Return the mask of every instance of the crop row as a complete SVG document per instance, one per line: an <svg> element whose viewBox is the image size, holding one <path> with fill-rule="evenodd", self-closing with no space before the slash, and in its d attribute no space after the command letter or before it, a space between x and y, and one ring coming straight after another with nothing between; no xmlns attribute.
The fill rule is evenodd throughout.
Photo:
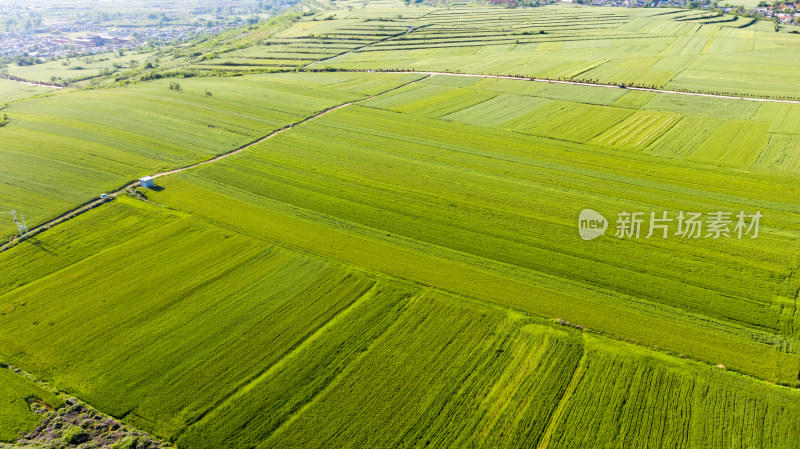
<svg viewBox="0 0 800 449"><path fill-rule="evenodd" d="M478 128L416 116L350 106L276 137L244 155L204 169L189 179L172 180L174 187L157 194L159 201L204 216L213 213L209 206L191 198L236 197L237 222L225 221L245 230L351 263L550 317L560 315L568 320L732 366L765 378L791 379L795 355L782 353L778 348L793 346L793 315L772 302L793 294L791 283L775 285L774 276L786 275L793 260L786 240L798 230L791 211L796 209L785 186L792 178L771 176L746 179L692 164L574 144L488 128ZM772 217L757 240L725 240L645 239L646 228L639 240L607 238L592 246L576 246L575 213L591 206L613 220L621 210L667 210L674 216L679 210L741 210L744 206ZM764 369L760 357L782 359L780 373ZM494 278L494 269L515 281ZM650 260L654 252L662 255L655 266ZM697 320L686 318L685 310L698 314ZM328 246L330 240L343 242L341 246ZM729 347L717 346L730 337ZM435 270L426 260L438 260Z"/></svg>
<svg viewBox="0 0 800 449"><path fill-rule="evenodd" d="M767 150L771 133L792 133L797 126L796 105L786 104L748 102L737 100L706 98L606 89L591 97L592 87L566 86L518 81L487 80L479 81L473 78L437 76L365 103L370 106L394 111L411 113L461 122L514 130L557 139L611 146L615 148L644 151L650 154L744 167L759 166L766 167L779 166L786 170L794 170L793 146L773 145ZM498 98L504 84L518 87L508 90L519 94L505 94ZM769 151L770 155L760 156L763 151ZM579 104L592 101L598 105ZM448 79L458 84L444 83ZM722 108L724 112L716 113L717 108Z"/></svg>
<svg viewBox="0 0 800 449"><path fill-rule="evenodd" d="M796 443L796 436L800 429L800 410L797 392L786 389L779 394L768 386L736 376L727 375L719 369L656 357L635 349L590 338L579 384L564 405L565 412L555 427L549 448L587 448L600 446L610 448L696 447L731 448L792 448Z"/></svg>
<svg viewBox="0 0 800 449"><path fill-rule="evenodd" d="M534 447L544 432L548 419L564 392L582 352L580 340L566 333L530 325L514 319L501 311L494 311L440 295L426 295L414 301L400 319L363 357L342 373L336 383L308 406L298 417L279 429L257 447L405 447Z"/></svg>
<svg viewBox="0 0 800 449"><path fill-rule="evenodd" d="M38 223L144 175L197 162L242 146L276 129L298 121L318 111L365 95L357 90L365 83L389 89L395 85L393 79L406 79L407 75L321 74L292 87L290 78L260 76L232 79L197 78L180 80L181 91L170 90L167 85L174 80L161 80L129 87L59 94L18 103L4 110L11 120L0 129L0 137L5 143L0 159L0 176L4 181L0 187L0 211L15 209L24 214L29 225ZM4 240L16 230L11 221L3 219L0 223L0 234Z"/></svg>
<svg viewBox="0 0 800 449"><path fill-rule="evenodd" d="M374 286L375 281L313 258L304 257L194 220L160 212L151 205L120 197L112 205L73 220L77 225L91 219L96 229L113 226L117 218L136 216L137 226L134 238L112 237L105 240L102 252L92 252L80 245L71 250L82 256L48 276L42 277L0 294L0 304L12 309L0 316L4 332L0 342L0 352L16 365L52 379L57 387L75 393L116 417L125 416L167 437L204 414L210 408L276 362ZM75 236L55 236L45 241L51 251L62 251ZM17 250L29 256L41 250L27 244ZM94 239L92 230L82 236ZM190 279L180 273L195 273ZM134 264L144 268L130 270Z"/></svg>

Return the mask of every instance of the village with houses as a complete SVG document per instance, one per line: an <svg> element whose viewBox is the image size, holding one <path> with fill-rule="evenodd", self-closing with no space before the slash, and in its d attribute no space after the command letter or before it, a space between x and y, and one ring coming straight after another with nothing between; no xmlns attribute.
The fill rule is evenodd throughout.
<svg viewBox="0 0 800 449"><path fill-rule="evenodd" d="M110 28L88 24L84 26L68 26L66 31L60 31L57 26L53 29L45 27L30 31L21 31L0 33L0 56L16 57L23 56L46 59L66 57L72 54L88 54L122 50L132 50L137 47L149 44L156 46L189 38L204 33L216 33L235 25L215 25L211 27L197 26L185 26L162 29L141 28L133 32L127 29Z"/></svg>
<svg viewBox="0 0 800 449"><path fill-rule="evenodd" d="M726 14L733 14L762 19L770 20L783 25L790 25L795 26L800 25L800 2L795 3L776 1L769 3L763 0L756 8L746 8L735 4L736 0L728 2L719 2L715 0L548 0L536 0L532 2L527 2L520 0L488 0L493 4L503 5L507 7L526 6L535 6L554 3L571 4L577 4L600 7L651 8L675 8L708 10Z"/></svg>
<svg viewBox="0 0 800 449"><path fill-rule="evenodd" d="M0 4L0 57L32 59L36 62L79 54L83 55L120 50L130 50L143 46L156 47L206 35L213 35L228 29L254 23L284 9L297 0L274 0L258 1L234 0L223 2L187 3L184 10L174 9L168 13L153 13L138 7L110 14L85 15L59 4L48 7Z"/></svg>
<svg viewBox="0 0 800 449"><path fill-rule="evenodd" d="M792 3L782 3L776 2L772 4L768 4L767 2L761 2L759 6L754 10L756 14L763 17L776 19L783 24L791 24L796 25L800 24L800 2Z"/></svg>
<svg viewBox="0 0 800 449"><path fill-rule="evenodd" d="M286 9L297 0L264 0L256 2L226 2L224 8L213 3L194 10L155 15L134 9L127 14L89 16L72 14L43 15L35 10L17 6L12 9L0 2L0 64L14 62L20 65L38 64L45 61L73 56L140 49L146 47L150 49L203 36L216 34L230 28L255 23L274 12ZM751 9L711 0L487 0L492 4L508 7L525 7L556 3L569 3L600 7L657 8L686 8L713 11L719 14L733 14L774 22L777 30L779 25L791 26L792 32L799 32L795 28L800 22L800 3L769 2L763 1L756 7Z"/></svg>

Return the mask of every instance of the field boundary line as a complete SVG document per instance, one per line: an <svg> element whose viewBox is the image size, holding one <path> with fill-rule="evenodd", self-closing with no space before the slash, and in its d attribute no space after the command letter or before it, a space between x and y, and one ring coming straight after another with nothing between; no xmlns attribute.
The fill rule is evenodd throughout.
<svg viewBox="0 0 800 449"><path fill-rule="evenodd" d="M244 382L225 398L210 407L199 417L194 421L190 423L178 434L178 438L183 435L192 427L199 424L213 416L215 412L251 391L258 384L273 374L307 347L322 337L322 334L354 311L358 305L372 298L378 293L379 283L376 279L374 283L369 289L326 322L312 332L298 344L291 348L272 364ZM303 410L325 391L329 387L335 383L341 373L339 371L324 388L317 392L305 402L301 403L297 409L286 415L286 420L280 423L270 434L267 438L271 436L287 423L291 421L294 416ZM380 339L396 323L392 322L375 340ZM357 356L351 363L361 358L370 348L374 340L367 349Z"/></svg>
<svg viewBox="0 0 800 449"><path fill-rule="evenodd" d="M4 79L10 81L28 85L37 86L55 89L59 90L65 88L62 86L58 86L50 84L43 83L21 79L17 79L7 76L3 76L5 77L0 77L0 79Z"/></svg>
<svg viewBox="0 0 800 449"><path fill-rule="evenodd" d="M794 104L800 104L800 100L784 100L769 98L761 98L716 94L710 94L695 92L687 92L671 90L631 86L623 86L610 84L579 82L581 81L558 80L543 78L502 75L432 71L400 70L350 70L345 69L336 71L347 72L401 73L414 74L426 74L432 76L436 75L469 77L513 80L560 84L586 86L592 87L642 91L649 92L714 98L760 102Z"/></svg>
<svg viewBox="0 0 800 449"><path fill-rule="evenodd" d="M336 375L326 387L315 395L287 417L288 418L272 431L269 436L263 440L266 441L283 430L282 429L293 422L318 400L329 388L337 386L342 380L341 374L345 372L350 367L358 363L370 353L376 344L383 341L390 332L400 325L402 315L406 313L409 306L417 302L428 290L423 289L406 298L401 311L398 315L396 320L386 327L383 332L370 342L366 349L357 355L341 372Z"/></svg>
<svg viewBox="0 0 800 449"><path fill-rule="evenodd" d="M425 79L432 75L427 75L367 97L347 102L327 108L301 120L282 127L249 143L227 152L206 160L194 163L181 167L153 174L152 178L156 178L185 171L219 161L242 152L277 135L294 127L323 116L333 111L355 104L367 101ZM96 207L103 205L120 194L138 185L138 180L127 183L108 193L108 197L91 200L65 212L53 219L31 228L25 238L14 236L4 243L0 244L0 253L5 251L15 246L21 241L45 231L56 225L75 217Z"/></svg>
<svg viewBox="0 0 800 449"><path fill-rule="evenodd" d="M537 445L537 449L548 449L552 436L565 411L567 403L570 401L571 397L576 390L586 371L587 349L587 341L582 331L581 338L583 346L581 357L568 385L555 408L546 427L541 439Z"/></svg>
<svg viewBox="0 0 800 449"><path fill-rule="evenodd" d="M405 31L380 39L373 41L361 46L330 56L309 63L302 66L303 68L307 68L315 64L323 62L341 56L356 52L359 50L376 45L410 33L420 28L426 27L428 25L423 25L418 27L408 27Z"/></svg>
<svg viewBox="0 0 800 449"><path fill-rule="evenodd" d="M179 438L182 435L191 427L202 422L210 416L217 410L252 390L256 385L268 377L285 364L287 360L290 360L306 347L319 339L322 333L323 333L342 318L352 312L356 305L369 298L375 295L378 288L377 280L369 289L360 296L351 302L327 321L311 331L298 343L290 348L271 364L259 372L247 379L246 379L227 396L209 407L196 419L187 425L178 435Z"/></svg>

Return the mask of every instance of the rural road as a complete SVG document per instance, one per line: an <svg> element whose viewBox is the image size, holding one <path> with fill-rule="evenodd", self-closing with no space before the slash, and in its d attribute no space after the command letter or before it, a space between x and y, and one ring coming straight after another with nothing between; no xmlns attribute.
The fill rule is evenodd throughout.
<svg viewBox="0 0 800 449"><path fill-rule="evenodd" d="M418 74L427 76L374 95L358 100L341 104L327 109L301 120L274 131L267 135L241 147L207 160L151 175L155 178L181 172L218 161L237 154L278 134L301 124L320 117L332 111L385 94L417 82L434 75L516 80L596 87L620 89L617 85L589 83L571 81L501 75L404 70L380 70L372 73ZM67 212L54 219L30 229L29 235L37 234L93 208L97 207L117 196L124 191L137 185L139 181L133 181L107 194L110 198L93 200ZM800 104L800 100L786 100L755 98L686 92L640 87L625 87L631 90L670 94L761 102ZM0 252L7 250L20 241L20 237L15 237L0 246ZM344 70L348 72L368 72L368 70ZM61 87L47 86L57 88Z"/></svg>
<svg viewBox="0 0 800 449"><path fill-rule="evenodd" d="M622 89L617 85L597 83L590 83L562 80L554 80L542 78L510 76L506 75L475 74L471 73L459 73L428 71L382 70L374 73L401 73L473 77L497 79L503 79L527 81L573 85L587 86L592 87ZM764 98L757 98L715 94L708 94L693 92L687 92L650 88L627 86L623 89L669 94L740 100L760 102L766 102L796 104L800 104L800 100L784 100ZM369 70L351 70L354 72L365 72Z"/></svg>
<svg viewBox="0 0 800 449"><path fill-rule="evenodd" d="M21 84L25 84L35 86L45 87L55 89L63 89L63 87L61 86L56 86L48 84L43 84L34 82L18 80L4 77L1 78L9 81L16 82Z"/></svg>
<svg viewBox="0 0 800 449"><path fill-rule="evenodd" d="M151 175L156 178L189 170L204 165L210 164L237 154L296 126L318 118L333 111L380 96L427 78L428 76L420 78L385 91L357 100L348 102L325 109L313 115L278 129L263 137L231 151L203 161ZM139 185L138 179L108 193L106 198L97 198L68 211L54 219L29 229L28 236L32 236L51 228L56 225L66 221L109 201L125 191ZM0 253L9 249L24 239L17 236L0 245Z"/></svg>
<svg viewBox="0 0 800 449"><path fill-rule="evenodd" d="M350 105L354 102L348 102L322 111L312 116L306 118L298 122L288 125L252 142L227 153L222 154L210 159L167 171L161 172L151 175L152 177L156 178L192 169L204 165L212 163L239 153L280 133L295 126L314 119L326 114L334 110L342 108ZM50 221L29 229L28 236L32 236L51 228L56 225L75 217L89 210L99 206L109 201L125 191L139 185L138 179L108 193L108 198L98 198L69 211ZM19 241L24 240L17 236L0 246L0 253L16 245Z"/></svg>

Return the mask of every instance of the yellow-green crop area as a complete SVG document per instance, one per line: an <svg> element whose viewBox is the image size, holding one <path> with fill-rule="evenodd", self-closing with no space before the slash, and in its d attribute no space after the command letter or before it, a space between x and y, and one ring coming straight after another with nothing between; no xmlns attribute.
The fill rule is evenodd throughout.
<svg viewBox="0 0 800 449"><path fill-rule="evenodd" d="M593 447L598 439L616 447L651 447L662 444L678 447L738 447L739 441L752 441L751 447L793 447L800 414L797 391L557 324L500 305L476 300L321 257L269 240L253 230L264 222L253 223L247 228L122 196L7 252L1 261L4 272L14 268L15 278L2 280L0 354L108 412L186 447L391 447L403 446L474 447ZM310 239L298 221L287 231ZM416 261L424 271L435 269L423 254ZM158 198L183 185L173 181Z"/></svg>
<svg viewBox="0 0 800 449"><path fill-rule="evenodd" d="M233 155L155 178L158 189L133 189L0 251L0 359L132 426L186 448L611 448L796 449L800 436L800 183L800 104L451 74L303 71L161 80L22 99L3 110L11 120L0 128L0 212L16 208L33 227L140 176L181 168L256 142ZM753 31L694 10L544 7L520 10L476 7L434 8L352 3L289 23L269 38L287 42L237 48L234 52L289 51L310 33L333 33L347 22L350 53L336 57L317 64L362 64L355 59L374 56L406 68L402 55L428 55L427 69L461 60L463 71L494 72L486 65L504 61L545 71L545 59L575 73L580 55L606 55L616 66L654 52L653 65L672 60L678 42L707 34L671 82L713 57L722 36ZM762 214L757 236L731 237L681 238L673 221L668 238L645 237L651 212L676 217L681 212ZM0 369L0 441L9 441L38 423L26 404L37 398L56 408L60 398L8 369ZM572 34L575 39L519 44L550 55L531 59L512 44L472 46L464 26L498 41L504 29L534 30L553 22L547 33L514 35L522 41ZM385 37L374 46L412 46L418 32L433 47L367 51L355 34L389 32L398 15L415 23L404 39ZM578 234L578 214L589 207L609 219L607 235L585 242ZM641 238L615 238L614 223L622 211L646 213ZM732 91L765 95L796 82L752 93L750 84L764 73L754 68L745 78L730 77ZM749 55L771 51L773 41L755 31ZM8 239L16 228L0 215L0 235ZM629 76L647 78L649 71L631 63ZM791 54L795 37L781 35L781 48ZM589 34L608 43L583 47ZM718 79L708 75L702 90L712 90ZM446 28L451 35L438 41L435 32ZM648 25L653 41L640 37Z"/></svg>
<svg viewBox="0 0 800 449"><path fill-rule="evenodd" d="M240 156L164 180L165 190L153 196L156 201L233 226L247 233L295 245L312 252L395 276L545 317L558 317L607 333L726 366L770 381L796 385L800 359L794 351L798 220L796 176L727 169L497 129L478 127L366 107L375 100L337 110L267 141ZM624 210L713 211L734 208L760 211L770 217L758 239L608 239L587 244L576 240L576 212L590 206L608 217Z"/></svg>

